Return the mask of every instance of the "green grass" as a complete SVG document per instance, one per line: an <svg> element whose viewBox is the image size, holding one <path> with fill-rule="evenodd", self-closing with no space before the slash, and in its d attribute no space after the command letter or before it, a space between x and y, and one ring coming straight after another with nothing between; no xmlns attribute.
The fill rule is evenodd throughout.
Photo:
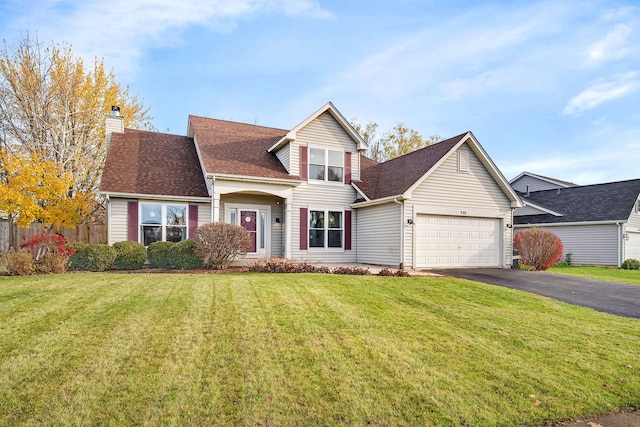
<svg viewBox="0 0 640 427"><path fill-rule="evenodd" d="M0 279L0 425L219 425L242 426L359 425L472 425L485 426L538 425L640 404L640 321L600 313L512 290L452 278L403 278L318 275L72 274Z"/></svg>
<svg viewBox="0 0 640 427"><path fill-rule="evenodd" d="M640 270L628 270L615 268L591 266L570 266L558 264L547 271L554 273L583 277L601 280L626 283L640 285Z"/></svg>

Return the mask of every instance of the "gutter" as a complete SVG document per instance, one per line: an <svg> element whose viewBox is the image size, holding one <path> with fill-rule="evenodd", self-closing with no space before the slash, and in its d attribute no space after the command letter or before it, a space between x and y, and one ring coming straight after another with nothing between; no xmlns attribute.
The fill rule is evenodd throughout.
<svg viewBox="0 0 640 427"><path fill-rule="evenodd" d="M517 224L513 224L514 228L546 227L572 226L585 225L614 225L623 224L628 221L612 220L607 221L595 221L575 222L553 223L539 223Z"/></svg>
<svg viewBox="0 0 640 427"><path fill-rule="evenodd" d="M351 207L356 208L366 207L393 202L399 203L396 201L406 199L401 195L395 195L393 196L388 196L383 198L371 200L364 201L351 204Z"/></svg>

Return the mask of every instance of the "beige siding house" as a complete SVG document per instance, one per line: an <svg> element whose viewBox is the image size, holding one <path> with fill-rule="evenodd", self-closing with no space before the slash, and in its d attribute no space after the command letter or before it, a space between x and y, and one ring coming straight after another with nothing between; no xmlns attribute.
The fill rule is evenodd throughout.
<svg viewBox="0 0 640 427"><path fill-rule="evenodd" d="M133 239L147 245L156 240L179 241L190 237L194 229L205 223L221 221L241 225L250 233L252 244L243 260L277 257L326 263L361 263L418 268L472 266L507 267L511 265L512 211L521 206L519 198L472 134L466 133L384 163L377 163L363 156L367 145L333 104L329 102L291 129L279 129L200 117L190 115L187 136L170 135L122 128L120 117L112 115L107 118L107 136L110 142L101 189L108 202L108 243Z"/></svg>
<svg viewBox="0 0 640 427"><path fill-rule="evenodd" d="M526 176L530 191L521 193L524 206L514 212L514 227L516 231L538 227L552 232L558 236L563 243L564 257L570 256L571 263L577 265L596 265L619 266L626 259L640 259L640 216L638 199L640 195L640 180L631 180L583 186L545 177L539 185L532 181L540 176L526 172L511 180L517 184L513 187L523 189L518 183L522 184L522 178ZM548 189L549 180L572 185L558 185ZM541 190L530 190L533 188L546 188Z"/></svg>

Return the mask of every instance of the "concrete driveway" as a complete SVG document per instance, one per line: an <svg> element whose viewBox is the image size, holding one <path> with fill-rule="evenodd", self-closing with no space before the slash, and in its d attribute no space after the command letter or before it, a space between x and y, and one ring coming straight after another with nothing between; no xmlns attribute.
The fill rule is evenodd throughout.
<svg viewBox="0 0 640 427"><path fill-rule="evenodd" d="M621 316L640 319L640 285L634 285L568 276L544 272L535 272L512 269L486 268L471 268L467 269L445 269L433 270L434 273L517 289L544 296L572 304L592 308L596 310Z"/></svg>

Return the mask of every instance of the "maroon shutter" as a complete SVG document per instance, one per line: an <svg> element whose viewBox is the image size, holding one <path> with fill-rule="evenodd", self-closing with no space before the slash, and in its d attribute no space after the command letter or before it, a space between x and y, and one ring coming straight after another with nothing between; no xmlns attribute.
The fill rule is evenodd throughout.
<svg viewBox="0 0 640 427"><path fill-rule="evenodd" d="M351 250L352 248L352 211L348 210L344 212L345 222L345 250Z"/></svg>
<svg viewBox="0 0 640 427"><path fill-rule="evenodd" d="M128 204L128 240L135 241L139 241L138 233L139 231L138 208L138 202L134 201L130 201Z"/></svg>
<svg viewBox="0 0 640 427"><path fill-rule="evenodd" d="M300 208L300 250L308 250L308 208Z"/></svg>
<svg viewBox="0 0 640 427"><path fill-rule="evenodd" d="M301 179L307 181L308 179L308 148L305 146L300 146L300 175Z"/></svg>
<svg viewBox="0 0 640 427"><path fill-rule="evenodd" d="M188 210L188 233L186 237L191 238L192 234L197 227L198 225L198 205L189 205Z"/></svg>
<svg viewBox="0 0 640 427"><path fill-rule="evenodd" d="M345 152L344 167L344 183L346 184L350 184L351 182L351 163L352 153L350 152Z"/></svg>

